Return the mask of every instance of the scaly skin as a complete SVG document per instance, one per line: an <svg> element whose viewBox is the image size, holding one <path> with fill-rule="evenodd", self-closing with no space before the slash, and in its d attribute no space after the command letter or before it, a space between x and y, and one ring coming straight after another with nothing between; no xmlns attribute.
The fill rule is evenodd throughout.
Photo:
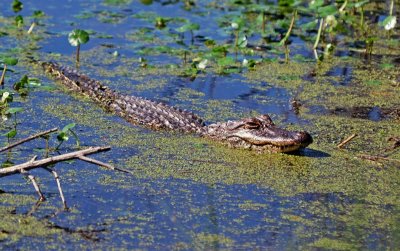
<svg viewBox="0 0 400 251"><path fill-rule="evenodd" d="M211 124L207 126L198 116L188 111L175 108L167 105L163 103L159 103L139 97L124 95L110 89L99 82L88 77L69 67L64 67L54 63L45 63L41 63L45 70L67 87L73 90L78 91L90 97L103 107L108 110L115 113L124 118L131 123L146 126L155 129L159 129L174 130L189 133L194 133L207 138L224 143L235 148L242 148L254 150L258 152L267 152L271 153L286 152L291 152L306 147L312 143L312 138L308 132L289 131L276 126L268 115L262 115L255 117L242 119L242 120Z"/></svg>

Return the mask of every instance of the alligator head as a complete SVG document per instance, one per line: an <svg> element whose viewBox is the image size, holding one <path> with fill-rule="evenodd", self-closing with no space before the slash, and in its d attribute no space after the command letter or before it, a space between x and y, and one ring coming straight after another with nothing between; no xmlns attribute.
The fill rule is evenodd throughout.
<svg viewBox="0 0 400 251"><path fill-rule="evenodd" d="M309 133L302 131L290 131L277 127L267 114L255 117L247 118L237 121L228 121L228 122L212 124L206 127L205 136L218 141L225 142L230 146L236 148L241 148L252 149L261 152L271 152L275 153L282 152L291 152L307 146L313 142L312 138Z"/></svg>

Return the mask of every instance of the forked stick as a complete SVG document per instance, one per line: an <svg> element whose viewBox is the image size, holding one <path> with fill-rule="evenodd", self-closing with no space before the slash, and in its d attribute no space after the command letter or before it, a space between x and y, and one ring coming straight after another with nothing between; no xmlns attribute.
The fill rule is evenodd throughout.
<svg viewBox="0 0 400 251"><path fill-rule="evenodd" d="M63 190L62 190L60 181L59 177L57 173L54 169L51 169L47 167L45 167L43 168L53 174L54 178L55 178L60 195L64 208L64 209L68 209L64 195Z"/></svg>
<svg viewBox="0 0 400 251"><path fill-rule="evenodd" d="M21 164L5 168L0 169L0 178L3 177L15 174L20 173L26 176L31 180L36 191L40 195L39 201L46 200L38 185L33 175L29 174L28 170L38 168L42 168L52 173L56 181L59 192L64 208L64 209L68 209L67 205L61 185L59 176L55 170L47 166L55 163L72 159L80 159L103 166L105 166L113 170L117 170L126 172L130 172L129 171L112 167L112 166L90 158L85 159L84 155L87 155L103 151L106 151L110 149L110 147L91 147L86 149L65 154L44 159L36 161L36 156L29 161Z"/></svg>
<svg viewBox="0 0 400 251"><path fill-rule="evenodd" d="M81 156L87 155L99 152L106 151L110 149L110 147L89 147L89 148L82 150L56 156L51 157L35 161L29 161L18 165L10 166L12 167L2 168L0 170L0 178L18 173L20 173L22 169L23 170L27 171L36 168L41 167L45 167L52 164L59 162L78 158Z"/></svg>

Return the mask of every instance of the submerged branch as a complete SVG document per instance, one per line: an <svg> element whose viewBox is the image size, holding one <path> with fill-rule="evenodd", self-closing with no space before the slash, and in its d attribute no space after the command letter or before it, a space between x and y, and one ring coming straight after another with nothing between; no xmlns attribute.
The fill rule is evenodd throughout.
<svg viewBox="0 0 400 251"><path fill-rule="evenodd" d="M64 209L68 209L64 195L63 191L61 186L60 179L56 171L53 169L46 167L44 167L44 169L53 174L54 177L57 184L58 189L59 191L60 197L62 201L64 208Z"/></svg>
<svg viewBox="0 0 400 251"><path fill-rule="evenodd" d="M133 175L133 172L130 171L122 168L115 167L106 163L90 158L89 158L85 156L79 156L78 158L84 161L101 166L102 166L108 169L113 170L122 171L120 172L128 173Z"/></svg>
<svg viewBox="0 0 400 251"><path fill-rule="evenodd" d="M78 158L82 156L91 154L99 152L106 151L110 149L110 147L91 147L86 149L56 156L51 157L35 161L31 161L5 168L0 169L0 178L18 173L22 170L26 170L27 171L35 168L48 166L48 165L64 161Z"/></svg>
<svg viewBox="0 0 400 251"><path fill-rule="evenodd" d="M21 170L21 174L22 174L28 178L29 178L33 185L36 192L38 193L39 197L39 201L44 201L45 199L45 198L39 186L36 181L35 176L34 176L30 174L26 171L25 170Z"/></svg>
<svg viewBox="0 0 400 251"><path fill-rule="evenodd" d="M342 147L353 139L357 136L357 134L353 134L351 135L344 140L339 144L337 146L338 148L342 148Z"/></svg>
<svg viewBox="0 0 400 251"><path fill-rule="evenodd" d="M377 161L381 160L388 161L396 162L400 163L400 160L398 159L389 158L384 156L375 155L371 155L363 154L358 156L359 158L368 160L373 161Z"/></svg>
<svg viewBox="0 0 400 251"><path fill-rule="evenodd" d="M48 167L48 165L54 164L60 162L73 159L80 159L94 163L103 166L108 165L96 160L84 157L84 155L87 155L103 151L106 151L110 149L110 147L91 147L86 149L60 155L39 160L36 160L36 156L29 161L21 164L5 168L0 168L0 178L11 175L19 173L23 174L31 180L35 189L39 196L39 202L44 201L45 197L41 191L39 186L36 181L34 176L27 172L32 169L38 168L42 168L51 173L52 173L56 182L63 205L64 210L68 209L64 194L61 185L60 181L60 177L54 169ZM108 164L109 169L115 170L126 171L121 169L114 168Z"/></svg>

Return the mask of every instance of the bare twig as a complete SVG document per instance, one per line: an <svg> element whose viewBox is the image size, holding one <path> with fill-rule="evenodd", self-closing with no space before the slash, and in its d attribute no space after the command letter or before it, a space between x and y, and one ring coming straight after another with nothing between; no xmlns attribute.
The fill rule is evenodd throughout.
<svg viewBox="0 0 400 251"><path fill-rule="evenodd" d="M52 173L56 181L60 195L64 208L64 209L68 209L64 195L63 191L61 186L60 179L56 171L53 169L46 167L44 167L44 169Z"/></svg>
<svg viewBox="0 0 400 251"><path fill-rule="evenodd" d="M18 141L5 147L1 148L0 147L0 152L2 152L12 148L23 143L30 141L34 139L48 134L54 132L58 130L58 128L54 128L52 129L38 133L29 137Z"/></svg>
<svg viewBox="0 0 400 251"><path fill-rule="evenodd" d="M36 181L35 176L31 175L30 173L23 169L20 170L21 174L22 174L31 180L32 183L34 187L36 192L37 192L39 196L39 200L37 200L41 202L46 200L42 192L41 191L39 186ZM29 162L30 163L31 163L36 160L37 156L36 154Z"/></svg>
<svg viewBox="0 0 400 251"><path fill-rule="evenodd" d="M33 30L36 25L35 21L34 23L33 21L28 31L27 30L27 34L31 34Z"/></svg>
<svg viewBox="0 0 400 251"><path fill-rule="evenodd" d="M373 155L369 155L363 154L364 155L359 155L359 158L365 159L373 161L377 161L382 160L398 162L400 163L400 160L398 159L389 158L384 156Z"/></svg>
<svg viewBox="0 0 400 251"><path fill-rule="evenodd" d="M28 170L40 167L44 167L55 163L72 159L79 158L80 156L87 155L99 152L106 151L110 149L110 147L91 147L86 149L65 154L57 156L47 158L31 162L31 161L27 162L17 165L5 168L0 169L0 178L3 177L15 174L20 172L20 170L24 170L28 171Z"/></svg>
<svg viewBox="0 0 400 251"><path fill-rule="evenodd" d="M85 156L79 156L78 158L84 161L95 164L101 166L102 166L108 169L113 170L122 171L120 172L128 173L133 175L133 172L130 171L122 168L115 167L106 163L90 158L89 158Z"/></svg>
<svg viewBox="0 0 400 251"><path fill-rule="evenodd" d="M2 74L0 78L0 86L3 85L6 72L7 68L7 66L5 63L4 66Z"/></svg>
<svg viewBox="0 0 400 251"><path fill-rule="evenodd" d="M59 176L55 170L47 167L49 165L59 162L72 159L84 157L82 156L92 154L94 153L109 150L111 147L90 147L90 148L65 154L44 159L36 161L36 156L29 161L21 164L5 168L0 169L0 178L18 173L21 173L25 175L31 180L36 191L40 197L39 201L45 200L44 196L40 190L39 186L36 182L34 176L29 174L27 170L38 168L42 168L52 173L56 181L59 192L64 207L64 211L68 209L67 205L61 185ZM99 161L93 160L94 164Z"/></svg>
<svg viewBox="0 0 400 251"><path fill-rule="evenodd" d="M338 148L342 148L343 146L349 142L354 138L358 135L357 134L353 134L351 135L344 140L339 144L337 146Z"/></svg>
<svg viewBox="0 0 400 251"><path fill-rule="evenodd" d="M34 187L36 192L38 193L39 197L39 201L44 201L45 199L44 195L43 194L40 189L40 188L35 179L35 176L32 175L28 172L22 169L20 172L25 176L30 179Z"/></svg>

